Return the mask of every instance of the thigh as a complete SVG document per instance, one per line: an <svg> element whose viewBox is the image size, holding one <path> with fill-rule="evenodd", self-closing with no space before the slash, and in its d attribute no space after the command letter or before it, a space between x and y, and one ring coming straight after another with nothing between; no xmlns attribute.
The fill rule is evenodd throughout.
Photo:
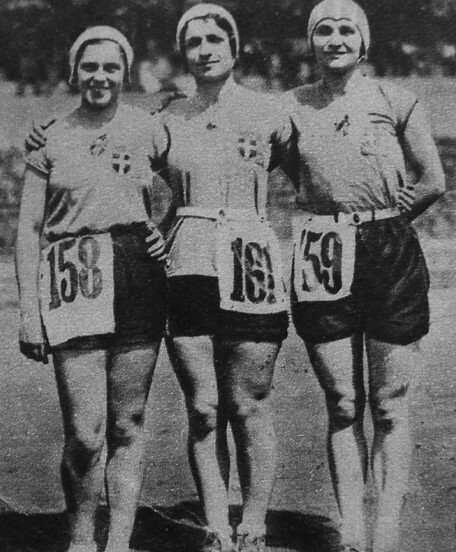
<svg viewBox="0 0 456 552"><path fill-rule="evenodd" d="M148 397L154 370L159 350L160 342L158 341L150 345L145 345L121 348L115 348L110 351L107 379L108 401L109 413L115 417L137 413L143 413Z"/></svg>
<svg viewBox="0 0 456 552"><path fill-rule="evenodd" d="M212 338L206 335L198 336L183 336L171 338L167 338L167 346L169 355L175 372L185 396L187 403L197 401L202 401L209 402L216 405L218 401L217 381L214 363L214 351Z"/></svg>
<svg viewBox="0 0 456 552"><path fill-rule="evenodd" d="M216 354L216 364L217 376L220 388L220 394L223 401L232 401L244 397L250 397L256 399L262 399L269 396L272 386L275 363L281 346L281 342L257 342L233 340L221 340L216 342L215 350Z"/></svg>
<svg viewBox="0 0 456 552"><path fill-rule="evenodd" d="M327 396L348 397L354 400L356 397L364 394L363 369L363 340L361 335L357 334L353 337L322 343L306 343L307 349L311 363L320 384Z"/></svg>
<svg viewBox="0 0 456 552"><path fill-rule="evenodd" d="M367 338L366 343L366 347L369 371L369 386L371 398L375 401L392 398L398 398L405 395L408 390L416 372L419 371L422 358L421 352L419 346L419 342L415 342L408 345L400 345L383 342L372 338Z"/></svg>
<svg viewBox="0 0 456 552"><path fill-rule="evenodd" d="M106 375L107 353L104 349L87 351L83 350L63 350L54 352L53 356L56 379L63 419L66 429L76 425L81 426L94 427L104 422L106 417L106 404L107 400L106 387Z"/></svg>

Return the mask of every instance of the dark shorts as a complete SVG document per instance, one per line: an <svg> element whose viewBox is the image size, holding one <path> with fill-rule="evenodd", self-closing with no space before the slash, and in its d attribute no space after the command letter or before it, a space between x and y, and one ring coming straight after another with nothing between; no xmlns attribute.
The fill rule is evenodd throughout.
<svg viewBox="0 0 456 552"><path fill-rule="evenodd" d="M193 276L172 276L168 281L168 332L171 337L209 335L215 335L225 338L248 341L263 342L274 342L281 341L287 337L288 321L288 312L283 312L264 315L233 312L220 309L220 300L217 277Z"/></svg>
<svg viewBox="0 0 456 552"><path fill-rule="evenodd" d="M166 324L166 278L164 268L149 257L146 250L145 238L149 233L144 224L140 223L131 227L112 230L114 258L114 306L115 332L111 334L78 337L71 339L60 345L54 347L50 350L75 349L93 349L123 346L146 345L158 340L164 335Z"/></svg>
<svg viewBox="0 0 456 552"><path fill-rule="evenodd" d="M365 223L358 227L356 239L356 253L354 279L349 297L333 302L296 302L296 296L292 292L292 316L298 335L308 343L326 342L346 338L358 333L364 333L369 337L388 343L406 345L423 337L429 330L429 305L428 300L429 276L424 257L414 228L400 216L395 218Z"/></svg>

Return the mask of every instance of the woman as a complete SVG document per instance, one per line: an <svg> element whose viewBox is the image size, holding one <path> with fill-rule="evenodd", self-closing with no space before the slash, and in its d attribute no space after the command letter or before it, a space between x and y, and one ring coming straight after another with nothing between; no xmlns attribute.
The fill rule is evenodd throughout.
<svg viewBox="0 0 456 552"><path fill-rule="evenodd" d="M311 13L308 28L308 39L322 80L287 93L298 134L300 184L297 190L297 201L302 210L295 220L295 244L292 311L296 330L304 341L312 364L325 395L329 419L328 440L329 463L341 519L341 550L345 552L361 551L364 545L363 493L368 467L368 453L363 424L366 397L363 380L363 346L366 350L368 371L368 398L374 424L374 436L370 460L377 491L377 508L373 538L373 552L390 552L398 550L400 514L406 490L411 451L408 421L408 406L410 390L420 353L419 340L429 331L428 271L411 221L444 192L444 179L437 152L420 106L413 94L395 86L363 77L359 71L359 62L366 58L370 43L368 22L362 9L351 0L323 0ZM416 177L414 183L407 185L406 166L412 168Z"/></svg>
<svg viewBox="0 0 456 552"><path fill-rule="evenodd" d="M16 252L21 314L20 335L21 350L28 358L47 363L47 352L52 353L64 425L65 443L62 465L62 480L70 522L71 535L70 552L95 552L94 529L96 511L105 479L110 510L110 526L106 551L127 552L143 474L144 412L165 323L165 280L161 234L151 221L151 160L158 160L167 153L168 138L163 128L153 124L145 112L119 103L122 82L128 81L133 54L127 39L113 27L91 27L80 35L70 50L71 83L80 85L80 106L58 119L45 133L45 146L28 154ZM155 246L152 260L147 253L144 239L151 233ZM41 263L39 268L41 238L48 244L41 252Z"/></svg>
<svg viewBox="0 0 456 552"><path fill-rule="evenodd" d="M185 396L189 422L189 458L211 535L205 550L233 550L228 516L228 496L229 458L226 437L227 423L231 425L235 442L243 502L243 520L236 535L240 551L264 550L265 518L276 466L276 444L270 409L270 396L275 361L287 332L288 322L276 239L265 219L267 176L288 144L292 132L288 116L282 116L275 100L269 96L252 92L235 84L232 73L239 50L239 36L235 21L225 9L211 4L200 4L187 11L179 22L176 36L177 46L196 82L195 96L174 101L160 115L172 138L168 158L169 177L177 208L177 220L168 239L169 354Z"/></svg>

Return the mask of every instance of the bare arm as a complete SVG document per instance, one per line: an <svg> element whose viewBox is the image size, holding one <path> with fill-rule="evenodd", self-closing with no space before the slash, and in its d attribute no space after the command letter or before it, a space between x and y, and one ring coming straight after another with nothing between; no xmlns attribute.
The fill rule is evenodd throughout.
<svg viewBox="0 0 456 552"><path fill-rule="evenodd" d="M29 358L47 363L47 358L45 350L45 338L42 327L39 302L39 277L40 239L44 218L46 195L46 187L47 181L46 176L33 169L26 167L24 186L19 219L18 234L16 246L16 275L18 283L20 304L20 338L21 351Z"/></svg>
<svg viewBox="0 0 456 552"><path fill-rule="evenodd" d="M409 118L405 129L403 142L406 159L414 169L417 179L413 187L413 203L410 207L409 216L412 220L422 213L440 197L445 191L445 179L438 152L424 114L419 105L416 105Z"/></svg>

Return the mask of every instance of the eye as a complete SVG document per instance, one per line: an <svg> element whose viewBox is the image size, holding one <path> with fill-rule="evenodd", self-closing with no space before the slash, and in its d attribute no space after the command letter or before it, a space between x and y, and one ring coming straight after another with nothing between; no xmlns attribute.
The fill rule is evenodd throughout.
<svg viewBox="0 0 456 552"><path fill-rule="evenodd" d="M356 34L357 30L357 29L351 26L347 25L342 25L339 30L340 34L344 36L348 36Z"/></svg>
<svg viewBox="0 0 456 552"><path fill-rule="evenodd" d="M314 34L318 36L324 36L322 37L329 36L333 33L333 29L331 26L323 24L317 27Z"/></svg>
<svg viewBox="0 0 456 552"><path fill-rule="evenodd" d="M185 45L187 49L192 49L198 47L201 43L202 41L200 37L192 37L187 40L186 39Z"/></svg>
<svg viewBox="0 0 456 552"><path fill-rule="evenodd" d="M108 64L104 65L104 70L109 73L113 73L121 71L122 68L120 64L116 63L106 63Z"/></svg>
<svg viewBox="0 0 456 552"><path fill-rule="evenodd" d="M216 44L222 43L224 40L223 38L217 35L213 34L207 36L207 40L209 43Z"/></svg>
<svg viewBox="0 0 456 552"><path fill-rule="evenodd" d="M84 71L90 73L97 71L98 68L98 64L93 62L84 62L80 64L80 68Z"/></svg>

